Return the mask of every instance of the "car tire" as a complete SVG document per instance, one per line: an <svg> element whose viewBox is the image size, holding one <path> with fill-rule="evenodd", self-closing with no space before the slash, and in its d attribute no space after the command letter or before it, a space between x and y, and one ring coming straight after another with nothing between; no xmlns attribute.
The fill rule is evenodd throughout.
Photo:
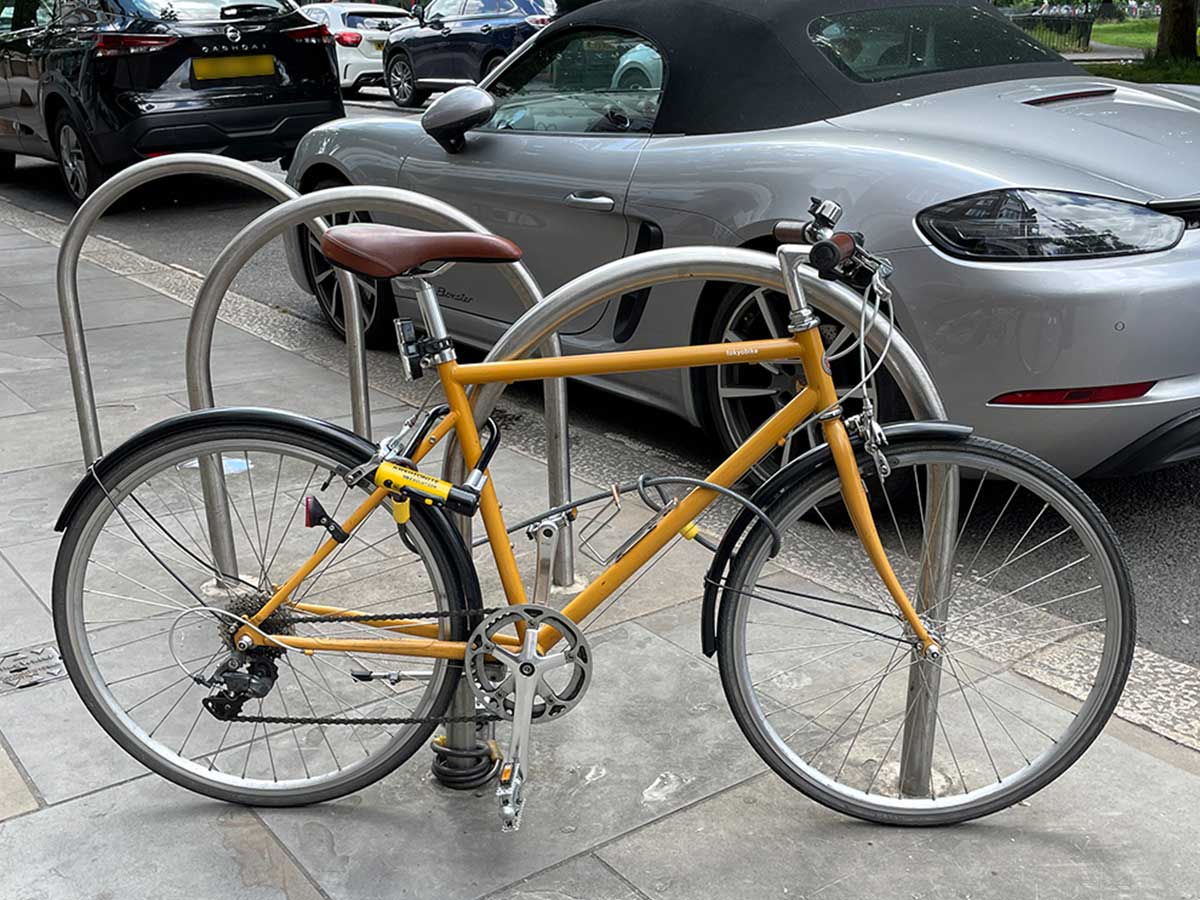
<svg viewBox="0 0 1200 900"><path fill-rule="evenodd" d="M506 57L502 54L495 54L484 61L481 71L481 81L498 68L503 62Z"/></svg>
<svg viewBox="0 0 1200 900"><path fill-rule="evenodd" d="M703 409L707 412L711 433L716 437L722 455L732 454L767 418L795 395L795 379L804 377L798 362L794 365L744 365L708 367L702 370ZM787 335L787 300L780 294L744 285L732 284L721 295L703 342L720 344L728 340L758 340ZM872 396L878 421L886 423L911 418L908 407L896 383L886 371L876 374ZM799 444L778 448L754 467L746 478L756 484L771 476L784 462L790 462L823 440L818 431L794 435ZM834 379L840 393L859 382L856 352L834 363ZM820 314L827 348L839 341L843 326ZM861 405L853 397L842 404L847 416L857 413ZM775 314L769 326L763 317L766 307ZM757 302L759 293L768 301L767 307Z"/></svg>
<svg viewBox="0 0 1200 900"><path fill-rule="evenodd" d="M0 151L0 181L10 180L15 174L16 155L12 152Z"/></svg>
<svg viewBox="0 0 1200 900"><path fill-rule="evenodd" d="M325 320L334 331L345 339L344 314L340 312L340 288L336 288L336 276L329 274L335 270L320 253L318 243L306 226L298 228L301 242L301 255L307 281ZM359 277L358 282L361 302L363 306L364 336L367 346L375 349L390 350L396 347L394 321L397 310L390 281L371 282ZM345 224L352 221L369 222L371 217L365 212L333 215L334 224ZM308 189L306 193L347 185L346 181L331 177L322 179Z"/></svg>
<svg viewBox="0 0 1200 900"><path fill-rule="evenodd" d="M406 53L396 53L388 63L385 78L389 93L394 103L401 108L411 108L423 106L430 96L430 91L417 89L414 70L410 59Z"/></svg>
<svg viewBox="0 0 1200 900"><path fill-rule="evenodd" d="M85 136L70 113L64 109L56 116L52 133L56 159L61 177L68 194L77 204L81 204L105 179L105 175L94 155Z"/></svg>
<svg viewBox="0 0 1200 900"><path fill-rule="evenodd" d="M618 86L619 90L648 90L651 86L650 80L641 70L631 69L623 74L619 79Z"/></svg>

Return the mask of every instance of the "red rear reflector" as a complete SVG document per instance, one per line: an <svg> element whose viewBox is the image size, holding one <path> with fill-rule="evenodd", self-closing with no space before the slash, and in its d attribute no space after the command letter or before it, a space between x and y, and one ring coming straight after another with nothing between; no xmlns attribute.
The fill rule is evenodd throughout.
<svg viewBox="0 0 1200 900"><path fill-rule="evenodd" d="M353 31L344 31L336 34L335 39L338 44L347 47L356 47L360 45L363 39L360 33Z"/></svg>
<svg viewBox="0 0 1200 900"><path fill-rule="evenodd" d="M176 36L109 33L98 35L94 47L95 55L99 57L108 57L157 51L172 45L180 39Z"/></svg>
<svg viewBox="0 0 1200 900"><path fill-rule="evenodd" d="M532 15L525 18L526 23L537 28L542 28L548 26L553 20L551 16L545 15Z"/></svg>
<svg viewBox="0 0 1200 900"><path fill-rule="evenodd" d="M327 27L323 23L282 30L281 33L294 40L314 44L322 43L327 44L332 42L333 38Z"/></svg>
<svg viewBox="0 0 1200 900"><path fill-rule="evenodd" d="M1121 385L1083 388L1018 391L1003 394L993 399L990 404L1003 405L1072 405L1102 403L1133 399L1144 396L1157 382L1151 381Z"/></svg>

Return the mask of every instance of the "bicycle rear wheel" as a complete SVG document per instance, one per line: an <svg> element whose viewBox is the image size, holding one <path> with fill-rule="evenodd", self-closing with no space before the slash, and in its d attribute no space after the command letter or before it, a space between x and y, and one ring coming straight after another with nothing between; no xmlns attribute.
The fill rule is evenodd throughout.
<svg viewBox="0 0 1200 900"><path fill-rule="evenodd" d="M818 802L849 815L886 824L931 825L960 822L1003 809L1042 788L1068 768L1099 734L1123 690L1134 648L1133 590L1111 528L1084 493L1057 470L1024 452L985 439L916 442L888 449L893 476L904 478L905 492L886 491L868 454L860 453L859 466L871 497L878 529L898 577L942 647L940 660L925 660L867 558L841 505L840 485L832 464L817 470L777 500L768 512L785 536L782 553L771 561L769 533L760 525L745 539L726 582L718 621L720 675L734 715L751 744L778 775Z"/></svg>
<svg viewBox="0 0 1200 900"><path fill-rule="evenodd" d="M368 720L443 716L461 674L461 662L257 649L242 656L239 672L270 682L266 695L248 700L240 713L256 718L348 720L350 724L224 721L201 704L219 690L197 682L237 655L231 639L239 616L250 616L329 536L323 528L304 529L304 497L316 497L333 518L343 519L367 494L348 487L340 475L367 460L370 452L301 424L277 428L260 412L222 412L220 423L205 415L180 417L151 442L125 455L93 481L70 519L56 562L52 592L56 633L72 682L95 719L126 751L155 772L185 787L218 799L254 805L291 806L328 800L363 788L404 762L431 737L435 723L382 724ZM477 586L469 600L468 573L457 571L452 529L440 514L412 504L412 519L400 533L385 502L291 595L295 601L354 609L363 613L424 612L446 639L466 640L468 608L478 608ZM219 579L207 521L200 460L218 459L226 482L238 577ZM395 639L397 634L358 623L295 623L287 605L264 623L264 631L311 636ZM394 669L397 681L359 683L351 669Z"/></svg>

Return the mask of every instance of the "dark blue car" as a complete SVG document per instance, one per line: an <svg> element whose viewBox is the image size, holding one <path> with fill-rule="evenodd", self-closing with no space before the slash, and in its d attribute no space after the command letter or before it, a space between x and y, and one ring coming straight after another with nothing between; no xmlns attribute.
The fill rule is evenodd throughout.
<svg viewBox="0 0 1200 900"><path fill-rule="evenodd" d="M550 20L545 0L431 0L428 6L413 6L415 22L392 31L385 49L384 68L387 86L395 103L401 107L421 106L433 92L464 84L474 84L495 68L507 55Z"/></svg>

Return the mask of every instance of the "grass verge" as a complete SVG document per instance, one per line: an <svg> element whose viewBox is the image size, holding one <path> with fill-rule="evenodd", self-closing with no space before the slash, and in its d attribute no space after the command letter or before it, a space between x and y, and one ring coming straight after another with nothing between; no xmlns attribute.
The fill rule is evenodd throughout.
<svg viewBox="0 0 1200 900"><path fill-rule="evenodd" d="M1200 62L1147 60L1133 63L1104 63L1084 64L1084 68L1093 75L1139 83L1196 84L1200 84Z"/></svg>
<svg viewBox="0 0 1200 900"><path fill-rule="evenodd" d="M1159 19L1130 19L1123 22L1099 23L1094 25L1091 40L1118 46L1145 49L1151 49L1156 47L1159 24Z"/></svg>

